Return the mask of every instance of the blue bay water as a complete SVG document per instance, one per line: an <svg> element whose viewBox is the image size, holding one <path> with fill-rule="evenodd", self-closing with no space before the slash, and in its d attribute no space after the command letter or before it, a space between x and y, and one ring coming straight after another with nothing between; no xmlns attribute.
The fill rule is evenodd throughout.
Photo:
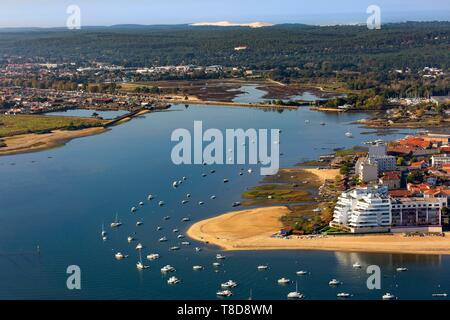
<svg viewBox="0 0 450 320"><path fill-rule="evenodd" d="M294 111L275 112L244 108L211 106L174 106L169 111L152 113L116 127L103 134L73 140L63 147L41 152L0 157L0 295L3 299L215 299L221 282L232 279L238 282L233 298L246 299L252 289L254 299L285 299L288 292L294 290L295 284L280 287L275 280L283 276L298 281L299 290L309 299L336 299L336 293L344 291L354 294L353 299L380 299L385 292L391 292L403 299L430 299L433 292L449 292L449 262L448 256L350 253L307 251L226 252L222 267L215 271L211 265L220 249L192 242L192 246L181 246L181 250L172 253L168 248L181 242L171 230L178 227L182 234L193 222L232 210L232 203L240 200L241 193L261 180L257 167L245 165L173 165L170 156L174 143L170 141L171 132L178 127L193 130L194 120L203 120L203 128L274 128L281 129L281 166L292 166L301 160L314 159L339 147L350 147L379 137L375 134L359 134L368 130L349 124L368 115L354 113L336 114L312 112L305 108ZM378 264L382 270L382 290L371 291L366 288L365 265ZM70 265L80 265L83 289L70 291L66 287L66 268ZM141 272L135 268L138 257L135 247L138 242L144 244L143 257L154 251L162 256L159 260L143 262L151 267ZM169 286L159 269L169 263L177 269L174 275L181 279L181 284ZM112 231L109 226L117 212L124 225ZM337 288L328 287L328 281L333 278L343 281L343 285ZM129 255L128 259L117 261L113 257L117 250ZM172 181L179 180L184 176L188 179L178 189L172 188ZM102 222L108 232L108 241L102 242L100 235ZM146 203L134 216L129 210L141 201ZM295 275L296 270L309 270L311 274L302 278ZM252 174L238 175L240 168L254 168ZM180 205L187 192L193 194L189 204ZM256 268L260 264L269 264L269 270L259 273ZM197 264L205 266L205 270L195 273L191 267ZM401 137L406 130L383 137L389 139ZM352 269L352 264L358 260L364 267L359 270ZM409 272L395 273L397 266L406 266ZM127 235L134 235L138 241L127 244ZM352 139L344 137L348 129L355 135ZM156 196L152 202L145 200L150 193ZM168 243L157 242L163 236L168 236ZM161 199L167 203L163 208L156 205ZM141 218L145 224L137 228L135 224ZM195 252L194 246L202 246L202 252ZM189 217L191 222L181 222L182 217ZM35 254L37 244L40 248L40 255ZM211 200L210 195L217 195L217 200ZM231 180L226 184L222 183L224 178ZM199 206L197 201L204 201L205 205ZM171 220L162 219L169 214ZM156 232L157 226L164 228Z"/></svg>

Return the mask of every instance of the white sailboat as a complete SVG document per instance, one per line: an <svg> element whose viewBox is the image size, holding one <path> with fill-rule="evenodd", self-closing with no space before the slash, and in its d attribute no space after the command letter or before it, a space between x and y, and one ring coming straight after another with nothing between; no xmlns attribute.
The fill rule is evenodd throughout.
<svg viewBox="0 0 450 320"><path fill-rule="evenodd" d="M105 230L104 229L104 225L102 222L102 229L101 234L102 240L105 240L103 241L107 240L107 234Z"/></svg>
<svg viewBox="0 0 450 320"><path fill-rule="evenodd" d="M233 295L231 291L229 290L220 290L222 291L218 291L216 294L217 296L222 297L229 297Z"/></svg>
<svg viewBox="0 0 450 320"><path fill-rule="evenodd" d="M141 250L139 250L139 261L136 265L137 269L142 270L149 268L149 266L144 265L142 262Z"/></svg>
<svg viewBox="0 0 450 320"><path fill-rule="evenodd" d="M298 284L296 280L296 290L293 292L288 293L287 298L290 299L302 299L304 297L302 293L298 292Z"/></svg>
<svg viewBox="0 0 450 320"><path fill-rule="evenodd" d="M121 226L123 224L119 221L118 214L116 214L116 216L115 221L110 224L111 228L116 228Z"/></svg>
<svg viewBox="0 0 450 320"><path fill-rule="evenodd" d="M285 285L285 284L289 284L291 281L291 280L283 277L277 280L278 284Z"/></svg>

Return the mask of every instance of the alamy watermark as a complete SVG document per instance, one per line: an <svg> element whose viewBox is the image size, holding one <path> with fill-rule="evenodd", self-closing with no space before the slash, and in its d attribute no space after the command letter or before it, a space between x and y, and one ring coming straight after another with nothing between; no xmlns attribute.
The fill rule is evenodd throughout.
<svg viewBox="0 0 450 320"><path fill-rule="evenodd" d="M379 6L377 5L371 5L367 7L366 12L366 13L371 15L366 19L367 28L371 30L380 29L381 29L381 10Z"/></svg>
<svg viewBox="0 0 450 320"><path fill-rule="evenodd" d="M72 290L81 290L81 268L77 265L71 265L67 267L66 272L69 276L66 281L66 283L67 289Z"/></svg>
<svg viewBox="0 0 450 320"><path fill-rule="evenodd" d="M279 129L255 129L251 128L244 131L244 129L226 129L224 134L220 129L210 128L203 132L203 125L202 121L194 121L193 136L189 130L182 128L177 129L172 132L171 141L178 142L172 149L171 156L172 162L177 165L185 164L229 164L227 165L240 164L261 165L260 171L261 175L273 175L277 173L279 169ZM207 143L205 147L203 143Z"/></svg>
<svg viewBox="0 0 450 320"><path fill-rule="evenodd" d="M66 25L68 29L73 30L81 29L81 10L79 6L77 5L69 5L66 10L66 14L70 15L68 16L66 21Z"/></svg>

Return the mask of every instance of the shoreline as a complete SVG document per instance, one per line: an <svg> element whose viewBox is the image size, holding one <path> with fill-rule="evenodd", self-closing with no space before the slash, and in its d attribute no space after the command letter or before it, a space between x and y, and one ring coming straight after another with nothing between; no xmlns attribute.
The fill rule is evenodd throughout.
<svg viewBox="0 0 450 320"><path fill-rule="evenodd" d="M273 237L274 233L278 231L281 226L280 217L289 212L288 208L284 206L261 208L230 212L208 219L197 222L188 229L186 234L194 240L210 245L215 245L225 251L251 251L274 250L297 250L371 253L424 254L450 255L450 238L446 237L433 236L421 237L405 237L400 234L347 235L319 236L290 236L286 238Z"/></svg>
<svg viewBox="0 0 450 320"><path fill-rule="evenodd" d="M308 236L308 235L299 236L293 235L285 238L273 237L283 226L280 218L292 212L287 206L270 206L229 212L210 218L196 222L189 227L186 233L191 239L210 245L215 245L225 251L249 251L272 250L295 250L376 253L432 254L445 255L450 255L450 238L437 236L417 237L405 237L400 234L384 234ZM314 168L305 168L304 170L313 174L322 182L335 176L336 171Z"/></svg>
<svg viewBox="0 0 450 320"><path fill-rule="evenodd" d="M34 133L17 135L3 138L2 139L8 146L0 148L0 156L12 155L17 154L34 152L46 150L62 146L74 139L99 134L108 131L108 129L101 127L92 127L83 129L70 131L66 130L53 130L51 133L39 134Z"/></svg>

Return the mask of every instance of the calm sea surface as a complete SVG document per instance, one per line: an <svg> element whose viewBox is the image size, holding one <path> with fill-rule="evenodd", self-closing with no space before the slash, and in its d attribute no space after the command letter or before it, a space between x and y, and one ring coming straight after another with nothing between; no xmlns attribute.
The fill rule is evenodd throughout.
<svg viewBox="0 0 450 320"><path fill-rule="evenodd" d="M276 280L283 276L298 281L299 290L309 299L335 299L338 292L350 292L354 299L378 299L387 291L403 299L431 299L431 293L450 292L450 260L447 256L294 251L227 252L221 268L214 270L212 266L219 249L192 242L175 252L169 251L170 247L181 243L172 229L179 228L181 235L193 222L231 210L232 203L240 200L241 192L261 180L256 166L252 174L238 175L240 169L252 166L215 165L206 167L201 165L177 166L171 163L171 132L178 127L192 130L194 120L203 120L203 128L281 128L281 166L291 166L302 160L313 159L338 147L349 147L380 137L349 123L368 115L351 113L341 115L313 112L305 108L294 111L274 112L245 108L210 106L175 106L166 112L151 113L116 127L104 134L73 140L63 147L42 152L0 157L0 299L215 299L221 282L232 279L238 282L233 298L246 299L251 288L255 299L285 299L287 293L295 288L295 284L280 287ZM154 251L162 256L156 261L144 261L150 268L139 272L135 266L138 259L135 242L127 244L127 235L133 235L144 245L143 256ZM365 265L378 264L382 271L382 290L367 290ZM66 287L66 268L70 265L80 265L82 290L69 291ZM167 264L174 266L181 283L172 287L166 283L168 276L161 275L160 268ZM108 228L117 212L124 225L115 231ZM328 281L334 277L344 282L339 288L328 287ZM128 259L117 261L113 256L118 250L129 255ZM188 179L178 189L172 188L172 181L179 180L184 176ZM102 241L100 237L102 222L108 232L108 241ZM129 210L141 201L146 202L134 216ZM267 263L269 270L258 273L256 266ZM311 274L301 277L295 276L296 270L307 270ZM180 205L187 192L192 194L191 202ZM402 137L403 131L383 137L389 139ZM194 272L191 267L198 264L205 267L204 271ZM398 273L394 270L399 266L408 267L408 272ZM364 266L356 271L351 265L357 261ZM344 137L348 129L355 135L352 139ZM156 196L152 202L145 200L150 193ZM157 242L163 235L169 239L166 243ZM161 199L167 203L162 208L156 204ZM145 223L138 228L135 224L140 218ZM202 246L202 252L195 252L194 246ZM189 217L191 222L181 222L182 217ZM227 185L222 182L224 178L231 180ZM218 199L210 200L210 195L216 195ZM200 200L206 203L202 206L197 205ZM156 232L157 225L164 229ZM39 244L40 254L35 253Z"/></svg>

